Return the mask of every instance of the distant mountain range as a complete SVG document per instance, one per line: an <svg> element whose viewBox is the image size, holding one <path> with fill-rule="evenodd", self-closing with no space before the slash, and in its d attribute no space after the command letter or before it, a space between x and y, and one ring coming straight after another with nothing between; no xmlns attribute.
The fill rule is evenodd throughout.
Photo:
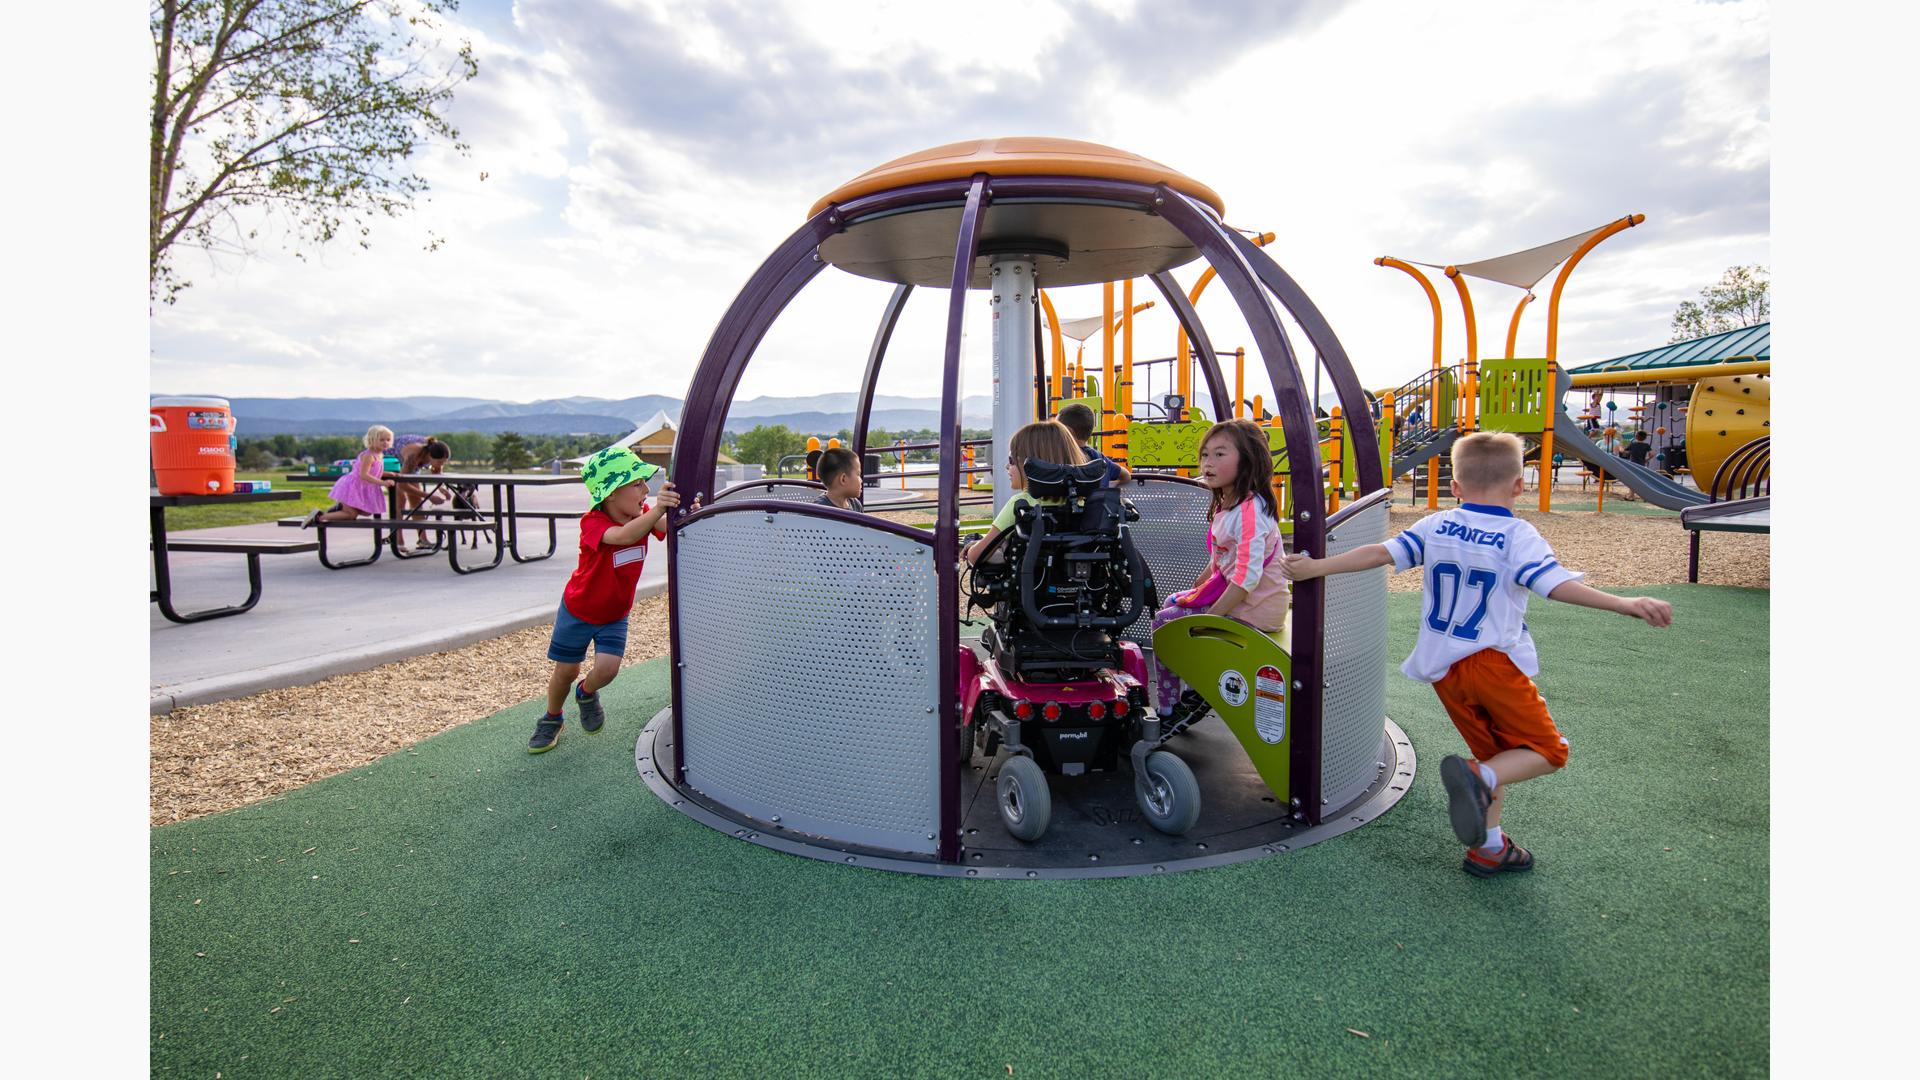
<svg viewBox="0 0 1920 1080"><path fill-rule="evenodd" d="M311 435L359 435L376 422L401 433L474 431L491 434L510 431L533 435L580 434L624 434L661 411L677 419L683 401L654 394L623 399L573 397L521 403L462 397L358 398L228 398L242 437L280 434ZM734 402L725 428L740 433L756 426L780 424L810 434L828 435L852 425L857 394L851 392L797 397L764 397ZM933 428L939 424L940 402L936 399L880 395L875 398L871 427L894 430ZM962 401L963 427L991 427L991 398L975 395Z"/></svg>

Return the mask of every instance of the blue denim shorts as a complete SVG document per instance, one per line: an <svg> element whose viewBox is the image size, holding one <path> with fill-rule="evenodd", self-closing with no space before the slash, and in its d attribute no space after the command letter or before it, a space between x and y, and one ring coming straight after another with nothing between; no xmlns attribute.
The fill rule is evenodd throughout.
<svg viewBox="0 0 1920 1080"><path fill-rule="evenodd" d="M588 623L574 616L567 610L563 601L558 609L547 658L562 663L579 663L585 660L588 643L592 641L597 656L621 656L624 652L628 631L627 619L600 624Z"/></svg>

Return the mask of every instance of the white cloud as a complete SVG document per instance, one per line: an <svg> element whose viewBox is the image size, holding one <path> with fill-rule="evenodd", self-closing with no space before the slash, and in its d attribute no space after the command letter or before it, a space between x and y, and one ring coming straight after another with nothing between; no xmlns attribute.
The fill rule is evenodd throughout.
<svg viewBox="0 0 1920 1080"><path fill-rule="evenodd" d="M153 386L247 395L464 393L511 398L682 392L713 327L742 285L822 193L871 165L914 149L978 135L1045 133L1102 141L1168 163L1221 191L1232 223L1279 233L1273 252L1321 307L1369 385L1394 383L1426 363L1430 315L1413 283L1370 262L1378 254L1463 262L1533 245L1639 210L1650 220L1599 248L1575 275L1562 310L1562 359L1587 360L1665 341L1667 314L1730 264L1768 261L1768 14L1760 4L1639 4L1600 18L1572 3L1427 8L1391 3L1219 6L1176 20L1149 6L1052 0L1023 15L1023 34L914 3L846 10L817 2L751 5L519 0L510 21L473 18L482 75L461 90L453 109L472 156L435 151L417 160L435 191L413 216L376 224L371 251L336 245L295 261L274 248L210 274L188 264L196 287L153 318ZM827 271L768 339L782 361L749 369L753 393L809 393L855 386L887 287ZM926 292L908 307L883 389L905 395L936 390L943 304ZM1475 281L1483 355L1498 352L1517 292ZM1252 342L1218 286L1200 304L1222 349ZM1175 326L1163 303L1139 320L1140 357L1169 354ZM1545 290L1522 327L1521 352L1538 351L1544 332ZM1064 318L1098 311L1095 287L1055 297ZM985 338L969 334L969 389L985 392ZM1447 353L1462 349L1456 301L1437 276L1447 307Z"/></svg>

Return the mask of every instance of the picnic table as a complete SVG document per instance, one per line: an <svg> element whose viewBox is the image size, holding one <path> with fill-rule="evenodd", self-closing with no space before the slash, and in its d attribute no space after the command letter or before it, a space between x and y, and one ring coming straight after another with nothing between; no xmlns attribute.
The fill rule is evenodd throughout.
<svg viewBox="0 0 1920 1080"><path fill-rule="evenodd" d="M255 607L264 589L259 560L261 555L300 553L319 549L316 541L213 537L169 540L166 529L165 512L169 507L298 500L302 493L291 490L218 494L164 495L150 488L150 531L155 583L149 601L158 604L162 616L175 623L188 623L243 613ZM173 608L169 551L245 554L247 558L250 591L246 600L239 605L182 613Z"/></svg>
<svg viewBox="0 0 1920 1080"><path fill-rule="evenodd" d="M456 573L467 574L496 568L508 555L521 564L552 558L557 549L557 520L578 517L574 512L519 511L514 493L518 487L540 487L584 483L579 474L519 474L422 472L418 473L386 473L383 477L421 486L427 498L443 488L454 485L491 490L491 505L432 510L426 502L402 515L397 485L387 490L388 512L386 517L315 523L321 563L333 570L369 564L381 557L383 545L399 560L437 555L444 541L450 564ZM336 562L328 557L325 535L329 528L373 528L375 547L368 558ZM477 536L481 532L492 532L496 539L495 555L491 563L464 566L459 559L459 535ZM550 544L544 553L527 555L519 550L518 523L523 520L545 520ZM401 544L406 529L437 534L433 546L412 551L405 550ZM281 525L300 526L302 519L282 519ZM310 477L289 474L288 480L306 480Z"/></svg>
<svg viewBox="0 0 1920 1080"><path fill-rule="evenodd" d="M1680 517L1682 527L1689 533L1689 583L1698 583L1701 533L1707 531L1746 533L1770 533L1770 495L1750 498L1705 504L1683 508Z"/></svg>

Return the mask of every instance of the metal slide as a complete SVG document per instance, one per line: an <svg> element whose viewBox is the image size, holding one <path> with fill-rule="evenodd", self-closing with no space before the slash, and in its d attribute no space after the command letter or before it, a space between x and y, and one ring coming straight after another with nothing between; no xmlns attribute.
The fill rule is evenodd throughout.
<svg viewBox="0 0 1920 1080"><path fill-rule="evenodd" d="M1602 449L1591 441L1584 430L1559 405L1572 390L1571 376L1559 369L1556 402L1559 411L1553 431L1555 450L1568 452L1623 483L1648 503L1670 510L1678 510L1709 503L1709 497L1699 490L1681 485L1655 469L1637 464Z"/></svg>
<svg viewBox="0 0 1920 1080"><path fill-rule="evenodd" d="M1424 437L1407 445L1395 447L1390 478L1396 478L1431 458L1449 451L1452 445L1459 437L1460 433L1457 427L1451 426L1429 433Z"/></svg>

